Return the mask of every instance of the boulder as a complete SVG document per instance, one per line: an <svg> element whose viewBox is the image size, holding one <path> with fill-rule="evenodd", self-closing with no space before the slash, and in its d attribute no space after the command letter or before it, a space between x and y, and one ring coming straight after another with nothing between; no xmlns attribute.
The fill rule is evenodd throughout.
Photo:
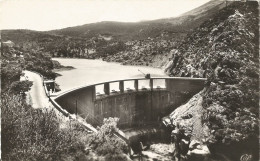
<svg viewBox="0 0 260 161"><path fill-rule="evenodd" d="M196 160L198 159L203 160L209 156L210 156L210 152L207 146L208 145L203 144L197 140L192 140L189 146L189 150L187 155L188 157L188 158L192 159L196 159Z"/></svg>

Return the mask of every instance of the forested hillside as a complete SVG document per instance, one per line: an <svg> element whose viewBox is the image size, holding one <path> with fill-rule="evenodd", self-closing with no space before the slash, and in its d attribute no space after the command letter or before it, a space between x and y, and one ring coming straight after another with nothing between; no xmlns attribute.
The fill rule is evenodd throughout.
<svg viewBox="0 0 260 161"><path fill-rule="evenodd" d="M206 89L203 94L203 101L202 105L205 110L202 120L210 129L210 135L207 143L216 145L225 143L229 148L227 149L223 148L222 152L225 153L229 152L229 155L235 155L230 151L233 149L238 154L244 152L255 152L254 155L257 156L259 128L259 47L259 30L258 26L259 20L258 2L249 1L251 2L237 2L220 11L214 18L206 21L192 33L187 36L178 47L166 69L167 73L173 76L190 77L204 77L209 78Z"/></svg>

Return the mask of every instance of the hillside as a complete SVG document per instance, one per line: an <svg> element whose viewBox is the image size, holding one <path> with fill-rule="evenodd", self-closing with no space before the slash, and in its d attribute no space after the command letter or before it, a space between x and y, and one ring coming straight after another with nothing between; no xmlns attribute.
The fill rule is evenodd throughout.
<svg viewBox="0 0 260 161"><path fill-rule="evenodd" d="M210 128L210 133L205 142L213 147L223 147L218 149L222 154L226 154L235 160L239 160L238 157L245 153L255 156L255 160L258 160L258 151L259 107L259 30L258 25L259 21L258 17L259 13L258 8L258 3L253 1L245 3L241 2L236 2L226 8L221 10L214 18L206 21L192 33L187 36L177 48L171 60L167 66L166 72L172 76L191 77L205 77L209 79L205 90L201 95L203 96L202 105L204 110L201 122Z"/></svg>
<svg viewBox="0 0 260 161"><path fill-rule="evenodd" d="M100 35L111 36L115 39L118 39L122 41L132 40L136 40L145 39L149 37L153 38L158 36L164 32L174 33L187 32L201 23L206 19L210 17L223 7L225 7L225 2L217 0L211 0L211 1L193 10L189 11L178 17L174 18L161 19L157 20L147 21L133 23L113 22L110 21L94 23L85 25L66 28L58 30L49 31L46 33L50 33L60 35L72 36L88 38L96 37Z"/></svg>
<svg viewBox="0 0 260 161"><path fill-rule="evenodd" d="M184 14L179 17L132 23L114 22L101 22L66 28L62 29L43 32L28 30L1 30L2 41L6 41L11 40L19 47L26 49L30 49L39 50L50 53L54 57L62 57L95 58L103 58L104 60L121 62L122 64L145 65L160 67L165 63L172 54L168 52L175 47L182 39L196 27L200 25L204 20L210 18L222 8L226 6L223 1L213 0L204 5ZM123 62L121 58L126 56L132 59ZM156 63L161 59L165 60L161 63ZM111 49L118 44L122 46Z"/></svg>
<svg viewBox="0 0 260 161"><path fill-rule="evenodd" d="M177 17L173 18L169 18L157 20L156 22L167 23L176 24L174 25L181 24L191 24L195 27L197 27L201 24L200 23L210 18L220 10L225 7L233 3L232 1L227 1L227 2L219 0L212 0L200 6Z"/></svg>

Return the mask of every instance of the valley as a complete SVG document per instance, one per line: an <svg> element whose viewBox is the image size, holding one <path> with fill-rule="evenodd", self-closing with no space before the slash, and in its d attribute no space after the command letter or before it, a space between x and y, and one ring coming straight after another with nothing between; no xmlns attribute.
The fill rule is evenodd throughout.
<svg viewBox="0 0 260 161"><path fill-rule="evenodd" d="M54 80L59 84L62 91L52 98L54 103L57 95L59 105L71 110L70 117L75 117L76 122L72 127L76 131L67 133L75 140L69 150L73 159L77 158L75 151L79 150L81 157L92 157L87 154L86 149L93 155L105 158L128 160L139 153L132 155L127 144L113 135L119 131L117 124L121 123L119 118L128 119L130 127L133 120L141 130L147 117L137 117L133 119L136 113L150 114L160 129L168 132L167 138L169 142L149 142L149 134L141 134L140 138L146 138L132 141L138 144L144 140L144 154L154 153L147 160L159 155L168 159L174 155L170 152L160 152L164 149L170 149L170 134L178 125L189 138L188 142L190 146L183 158L187 160L234 161L246 159L253 161L259 159L259 47L259 3L255 1L240 2L211 0L207 3L177 17L146 21L134 22L121 22L107 21L48 31L18 30L1 30L1 62L2 66L1 75L4 118L4 129L7 133L2 132L6 141L2 144L9 145L4 152L5 158L17 156L18 152L13 149L19 144L9 141L16 138L20 142L26 142L23 147L42 147L42 140L37 140L37 145L26 140L22 140L36 125L29 126L29 130L24 132L18 137L19 133L7 127L16 126L11 120L16 119L14 114L22 108L21 118L26 118L30 121L40 119L52 121L38 116L37 112L28 110L31 106L21 101L17 101L30 89L32 84L28 81L23 82L19 80L24 69L42 74L45 80ZM87 116L92 112L94 120L100 115L105 118L102 125L98 126L99 132L84 135L87 131L77 120L78 107ZM70 125L66 125L65 129L60 129L59 121L55 120L53 126L57 129L51 139L58 142L63 150L55 149L52 141L45 144L51 147L47 151L45 158L57 159L50 149L60 150L63 155L70 158L66 151L67 143L60 143L55 136L63 135ZM40 130L29 136L28 140L34 140L35 135L48 138L45 133ZM154 84L156 77L164 80L164 86ZM27 153L32 156L39 156L32 149L28 148ZM159 116L160 108L168 109L172 110ZM21 129L26 126L22 120L19 124ZM196 93L188 93L192 88L196 89ZM178 107L169 106L173 101ZM39 149L39 155L43 155L43 149ZM16 112L10 111L7 107L12 107ZM133 84L127 84L130 78ZM46 129L50 131L50 126L46 125ZM64 140L69 140L66 135L64 135ZM102 87L96 87L99 82ZM153 113L153 107L158 111ZM78 100L84 101L81 105ZM148 79L142 84L143 79ZM118 118L110 118L117 115ZM163 106L163 102L168 105Z"/></svg>

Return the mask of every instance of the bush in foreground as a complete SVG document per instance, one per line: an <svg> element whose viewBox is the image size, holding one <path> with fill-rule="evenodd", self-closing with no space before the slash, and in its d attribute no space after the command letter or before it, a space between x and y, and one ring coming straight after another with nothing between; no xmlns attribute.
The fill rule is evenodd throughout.
<svg viewBox="0 0 260 161"><path fill-rule="evenodd" d="M84 130L76 128L75 124L71 124L71 126L67 128L61 129L59 122L53 110L49 111L41 109L34 109L30 106L25 103L21 97L17 96L12 96L2 95L1 109L2 113L2 131L1 135L2 149L2 159L5 160L61 160L67 157L69 157L74 160L80 155L84 153L84 146L83 141L79 139L82 135L83 137Z"/></svg>
<svg viewBox="0 0 260 161"><path fill-rule="evenodd" d="M118 131L117 124L117 122L120 120L117 118L105 118L102 126L98 128L98 132L93 134L91 137L90 141L90 145L97 153L99 155L105 156L105 159L108 160L118 160L122 161L127 160L126 156L122 154L126 154L128 149L127 144L124 142L119 138L114 135L114 133Z"/></svg>

